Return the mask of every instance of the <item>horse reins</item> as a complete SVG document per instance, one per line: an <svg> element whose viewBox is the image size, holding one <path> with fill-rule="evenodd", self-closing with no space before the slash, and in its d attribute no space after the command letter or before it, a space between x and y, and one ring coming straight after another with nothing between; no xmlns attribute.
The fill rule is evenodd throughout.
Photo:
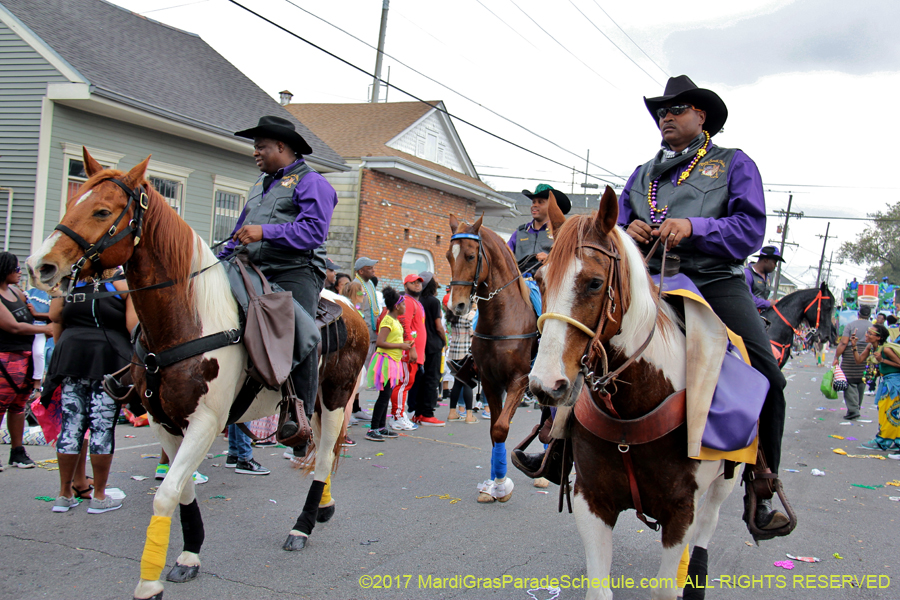
<svg viewBox="0 0 900 600"><path fill-rule="evenodd" d="M814 304L817 304L816 326L812 328L812 332L816 332L819 328L821 316L821 303L825 298L820 288L817 294L801 314L801 319L809 310ZM772 304L771 307L782 320L786 324L792 329L795 334L802 337L804 334L792 325L778 309L776 304Z"/></svg>
<svg viewBox="0 0 900 600"><path fill-rule="evenodd" d="M480 278L483 266L483 260L488 263L488 278L490 278L490 263L484 251L482 239L480 235L472 233L456 233L451 236L451 241L465 239L473 240L478 242L478 254L475 273L473 280L451 280L448 285L471 286L470 303L474 304L480 301L489 302L503 290L517 281L521 278L521 273L518 269L515 277L495 290L490 291L490 284L486 281L484 282L489 291L486 297L477 296L477 287L481 285ZM525 334L509 335L502 336L483 334L473 330L473 337L491 341L532 338L539 336L539 331Z"/></svg>
<svg viewBox="0 0 900 600"><path fill-rule="evenodd" d="M614 316L616 310L615 297L622 298L622 280L620 272L621 257L613 243L612 249L592 244L582 244L577 248L588 248L599 252L611 258L607 274L607 286L601 306L601 311L596 328L593 330L571 317L557 313L544 313L538 321L539 329L546 318L559 320L573 326L591 338L582 356L581 363L581 373L593 392L597 392L606 410L612 417L605 415L591 402L593 410L608 423L624 426L631 423L622 419L615 409L605 386L615 381L618 376L641 356L655 334L662 295L667 251L664 244L661 263L660 276L656 301L656 313L651 330L641 346L614 371L608 373L608 362L603 338L608 325L616 322ZM622 458L632 500L638 518L654 531L659 530L660 522L652 521L644 514L629 444L620 442L616 445ZM666 416L679 406L683 407L684 391L667 397L655 410L644 416L655 415ZM652 256L663 239L659 237L646 256ZM602 362L603 374L599 377L594 374L598 361ZM670 427L652 439L658 439L675 428ZM635 443L645 443L653 440L643 440ZM681 406L677 402L679 398L683 399ZM613 294L614 285L618 296ZM560 498L560 511L562 506Z"/></svg>

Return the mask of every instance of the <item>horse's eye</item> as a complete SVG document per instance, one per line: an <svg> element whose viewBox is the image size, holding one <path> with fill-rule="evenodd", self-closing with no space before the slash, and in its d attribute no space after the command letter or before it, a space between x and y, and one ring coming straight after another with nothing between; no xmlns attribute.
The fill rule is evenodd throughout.
<svg viewBox="0 0 900 600"><path fill-rule="evenodd" d="M588 285L589 291L594 292L599 291L602 287L604 281L600 278L592 278Z"/></svg>
<svg viewBox="0 0 900 600"><path fill-rule="evenodd" d="M470 254L466 255L466 259L469 263L470 262L474 261L476 257L475 254Z"/></svg>
<svg viewBox="0 0 900 600"><path fill-rule="evenodd" d="M104 219L109 217L112 213L109 210L103 209L96 211L93 216L95 217Z"/></svg>

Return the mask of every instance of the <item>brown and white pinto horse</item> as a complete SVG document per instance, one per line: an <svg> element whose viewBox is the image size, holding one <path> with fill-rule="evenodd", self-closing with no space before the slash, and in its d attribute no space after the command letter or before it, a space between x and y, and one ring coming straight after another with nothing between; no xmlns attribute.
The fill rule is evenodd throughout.
<svg viewBox="0 0 900 600"><path fill-rule="evenodd" d="M57 291L76 263L83 263L82 275L89 275L117 265L125 265L128 287L134 290L173 280L174 285L132 292L134 304L141 323L144 347L157 353L206 335L240 328L238 309L223 269L214 267L218 260L207 246L150 185L145 176L149 157L126 173L102 168L84 149L84 164L89 178L68 205L60 226L27 261L35 285L46 290ZM165 565L172 514L180 503L185 547L166 579L185 582L197 576L203 529L191 476L226 423L232 404L247 375L248 358L243 344L234 343L162 368L159 393L162 416L145 400L146 368L134 362L130 372L151 416L151 427L173 462L153 501L154 513L148 529L135 598L161 598L163 587L159 579ZM327 480L336 454L332 451L342 433L345 406L354 391L369 343L365 324L352 307L342 312L349 338L343 349L327 357L312 422L314 444L323 451L316 452L314 480L302 512L283 547L287 550L302 549L316 521L326 522L335 511ZM263 390L238 421L243 422L276 413L281 393ZM86 261L81 260L86 253L65 228L88 244L111 242L101 255ZM166 417L183 430L183 437L174 435L158 424ZM116 240L117 231L126 235Z"/></svg>
<svg viewBox="0 0 900 600"><path fill-rule="evenodd" d="M450 307L459 316L469 313L473 299L477 301L478 321L472 338L471 351L490 410L492 443L491 478L478 486L480 503L509 501L513 490L513 482L507 475L505 442L508 436L510 421L526 390L531 359L537 339L536 317L514 257L505 242L495 233L483 226L481 217L472 225L461 223L451 214L449 223L453 233L447 255L452 274Z"/></svg>
<svg viewBox="0 0 900 600"><path fill-rule="evenodd" d="M602 412L610 413L600 394L609 391L611 404L621 419L635 419L648 414L675 392L686 388L685 337L677 325L678 317L665 301L658 306L657 289L652 282L636 244L616 225L618 210L616 194L607 187L596 215L571 216L559 231L554 231L555 242L542 274L543 324L541 341L530 378L530 387L542 405L572 406L583 392ZM643 511L658 520L662 528L662 559L658 575L661 581L674 581L686 542L696 545L694 556L702 555L715 529L720 506L732 490L736 478L724 479L724 461L698 461L687 457L687 427L683 425L649 443L624 447L597 437L573 417L570 437L576 469L574 513L586 553L587 577L602 579L609 575L612 557L612 531L622 511L636 508L622 453L629 453ZM626 367L604 391L585 383L584 363L590 346L600 343L609 365L597 364L598 374ZM612 591L605 587L588 590L587 599L611 599ZM651 598L676 599L675 584L668 588L651 591ZM703 590L689 589L693 599ZM637 359L625 366L629 358L639 355ZM649 343L641 353L641 348L649 337Z"/></svg>

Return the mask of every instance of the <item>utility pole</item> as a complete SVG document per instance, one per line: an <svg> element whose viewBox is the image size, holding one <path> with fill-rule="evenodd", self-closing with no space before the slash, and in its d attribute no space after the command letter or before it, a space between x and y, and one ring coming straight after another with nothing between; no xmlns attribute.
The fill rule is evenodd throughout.
<svg viewBox="0 0 900 600"><path fill-rule="evenodd" d="M589 161L590 151L588 148L587 153L586 160L585 175L585 179L584 183L583 188L587 188L588 181Z"/></svg>
<svg viewBox="0 0 900 600"><path fill-rule="evenodd" d="M830 236L828 235L830 228L830 222L827 222L826 232L825 236L817 235L817 237L823 238L823 247L822 252L819 263L817 277L815 287L819 287L821 281L821 277L824 261L825 252L827 244L827 240L830 238L837 238L837 236Z"/></svg>
<svg viewBox="0 0 900 600"><path fill-rule="evenodd" d="M783 258L784 254L784 249L787 244L786 240L788 233L788 222L790 217L793 216L799 218L803 216L803 212L791 212L792 198L792 194L790 194L787 209L786 211L775 211L776 214L784 214L784 220L780 248L780 253ZM782 266L782 261L778 261L774 285L774 297L779 298L779 290Z"/></svg>
<svg viewBox="0 0 900 600"><path fill-rule="evenodd" d="M379 100L380 88L381 72L385 39L386 34L387 20L389 8L389 0L383 0L382 13L376 59L372 92L371 102L376 104Z"/></svg>
<svg viewBox="0 0 900 600"><path fill-rule="evenodd" d="M577 167L573 166L572 173L572 180L571 184L570 193L574 195L574 181L576 173L576 168Z"/></svg>

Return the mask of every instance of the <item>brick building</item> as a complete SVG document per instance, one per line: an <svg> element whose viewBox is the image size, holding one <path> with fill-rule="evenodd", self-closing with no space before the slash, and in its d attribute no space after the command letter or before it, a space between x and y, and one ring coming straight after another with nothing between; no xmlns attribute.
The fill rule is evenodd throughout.
<svg viewBox="0 0 900 600"><path fill-rule="evenodd" d="M499 216L510 212L515 203L481 181L450 119L441 110L444 103L401 102L397 103L335 104L288 104L286 108L344 159L351 171L324 175L337 190L339 202L334 214L327 247L330 258L349 273L357 256L366 256L380 261L375 271L382 284L398 285L408 273L433 270L443 285L450 280L449 266L445 258L450 236L448 217L451 213L470 222L482 213Z"/></svg>

